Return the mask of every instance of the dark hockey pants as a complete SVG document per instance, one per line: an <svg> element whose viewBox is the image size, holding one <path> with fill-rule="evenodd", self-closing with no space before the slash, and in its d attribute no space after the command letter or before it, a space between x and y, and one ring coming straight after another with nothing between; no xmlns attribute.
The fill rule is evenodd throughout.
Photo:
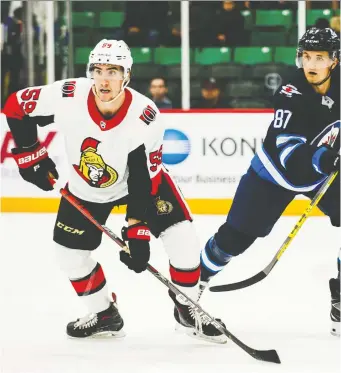
<svg viewBox="0 0 341 373"><path fill-rule="evenodd" d="M260 178L250 166L246 174L242 177L237 189L233 202L226 221L219 229L215 236L216 242L219 248L225 252L233 256L239 255L243 252L259 237L265 237L270 233L273 227L282 214L285 209L298 193L292 192ZM339 174L317 206L330 218L330 220L333 226L340 227L340 178ZM305 196L312 199L319 188L312 192L304 193Z"/></svg>

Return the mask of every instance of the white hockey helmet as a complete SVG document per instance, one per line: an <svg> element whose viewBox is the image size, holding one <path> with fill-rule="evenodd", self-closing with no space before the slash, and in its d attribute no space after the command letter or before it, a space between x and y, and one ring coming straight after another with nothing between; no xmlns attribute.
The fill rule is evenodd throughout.
<svg viewBox="0 0 341 373"><path fill-rule="evenodd" d="M110 40L104 39L100 41L90 53L87 68L86 74L88 78L91 78L91 69L94 64L110 64L115 65L122 66L124 70L124 80L129 81L129 74L131 70L133 62L133 59L131 55L130 49L124 41L120 40Z"/></svg>

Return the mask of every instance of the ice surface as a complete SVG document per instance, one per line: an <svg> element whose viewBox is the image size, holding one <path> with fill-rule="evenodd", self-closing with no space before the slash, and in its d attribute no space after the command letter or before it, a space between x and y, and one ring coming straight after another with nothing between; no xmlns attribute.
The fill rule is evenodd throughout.
<svg viewBox="0 0 341 373"><path fill-rule="evenodd" d="M118 259L118 251L116 245L105 237L101 246L94 255L102 265L111 289L117 293L120 309L125 322L126 338L119 340L71 340L65 336L65 327L68 322L86 313L69 282L59 269L54 259L52 233L55 214L3 214L1 218L0 328L0 373L114 373L118 372L155 373L207 373L215 372L237 373L241 372L260 373L284 372L289 373L329 373L340 372L340 340L330 335L329 326L330 297L328 283L330 277L336 275L336 258L340 244L339 231L331 227L327 218L310 218L267 278L250 288L228 293L204 293L203 306L210 313L224 320L228 329L245 343L257 349L276 349L282 361L281 366L255 360L230 341L227 345L217 345L195 340L174 331L173 308L165 287L147 272L138 275L128 270ZM247 253L233 260L223 272L215 278L214 284L239 281L256 273L268 264L298 218L281 218L269 237L257 241ZM224 220L224 216L196 216L195 223L202 245ZM168 260L160 242L153 240L152 245L151 264L168 276ZM113 214L106 224L118 234L123 221L123 216ZM186 256L186 242L184 237L183 251Z"/></svg>

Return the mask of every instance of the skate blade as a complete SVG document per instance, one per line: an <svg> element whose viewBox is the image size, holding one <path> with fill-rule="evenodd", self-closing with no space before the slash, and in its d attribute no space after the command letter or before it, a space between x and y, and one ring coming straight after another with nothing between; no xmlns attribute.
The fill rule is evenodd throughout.
<svg viewBox="0 0 341 373"><path fill-rule="evenodd" d="M126 336L126 334L122 329L118 331L105 331L97 333L91 336L90 338L122 338Z"/></svg>
<svg viewBox="0 0 341 373"><path fill-rule="evenodd" d="M331 333L333 336L340 337L340 322L332 322L331 331Z"/></svg>
<svg viewBox="0 0 341 373"><path fill-rule="evenodd" d="M175 327L175 331L178 333L186 334L186 335L199 340L203 340L207 342L219 344L226 344L227 342L227 338L225 335L215 336L208 336L199 332L194 328L186 327L178 323L176 323Z"/></svg>
<svg viewBox="0 0 341 373"><path fill-rule="evenodd" d="M68 338L72 339L76 339L78 340L83 339L81 340L88 339L107 339L118 338L122 338L126 336L126 334L122 329L118 331L105 331L99 332L89 336L80 338L81 337L75 337L68 335Z"/></svg>

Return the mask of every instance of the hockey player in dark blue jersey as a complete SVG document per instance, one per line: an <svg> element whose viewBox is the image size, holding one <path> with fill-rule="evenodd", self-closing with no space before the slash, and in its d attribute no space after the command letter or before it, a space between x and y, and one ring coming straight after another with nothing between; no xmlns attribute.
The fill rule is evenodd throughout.
<svg viewBox="0 0 341 373"><path fill-rule="evenodd" d="M241 179L226 221L208 241L201 254L201 291L207 286L210 279L220 271L234 257L244 252L258 238L267 236L287 206L300 193L312 199L321 185L331 172L339 168L340 128L340 38L332 29L310 28L299 41L296 60L297 70L277 91L273 97L274 107L274 115L262 147L254 157L246 174ZM317 206L329 217L332 225L336 227L340 227L340 179L339 174ZM337 279L330 279L330 288L332 296L332 307L331 316L333 323L332 333L339 336L340 314L340 266Z"/></svg>

